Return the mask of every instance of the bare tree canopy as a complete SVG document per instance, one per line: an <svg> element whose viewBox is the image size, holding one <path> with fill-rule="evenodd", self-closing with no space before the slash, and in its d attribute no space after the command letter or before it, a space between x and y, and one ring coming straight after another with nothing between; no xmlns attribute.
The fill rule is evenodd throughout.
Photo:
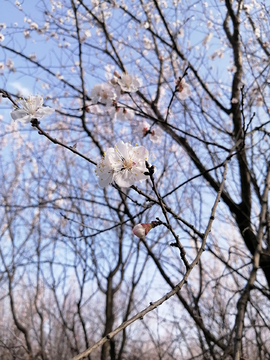
<svg viewBox="0 0 270 360"><path fill-rule="evenodd" d="M270 3L265 0L169 0L120 0L44 0L36 1L2 0L0 18L0 94L1 124L0 177L1 181L0 308L2 315L0 338L0 358L38 360L120 360L233 359L270 360L270 224L269 201L270 171L269 145L270 123L269 85L270 57Z"/></svg>

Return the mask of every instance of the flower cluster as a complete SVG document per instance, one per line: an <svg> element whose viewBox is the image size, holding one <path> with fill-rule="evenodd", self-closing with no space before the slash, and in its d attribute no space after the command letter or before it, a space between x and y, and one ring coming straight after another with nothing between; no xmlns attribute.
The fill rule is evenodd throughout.
<svg viewBox="0 0 270 360"><path fill-rule="evenodd" d="M110 114L112 118L116 118L123 121L130 120L134 117L134 112L131 110L124 107L120 107L116 104L121 95L128 93L133 93L137 91L142 84L142 81L138 78L129 74L124 74L120 75L116 70L112 79L108 83L104 83L95 85L90 94L92 104L96 104L100 103L106 106L106 111Z"/></svg>
<svg viewBox="0 0 270 360"><path fill-rule="evenodd" d="M98 177L98 181L101 188L103 188L114 181L115 181L118 186L123 187L129 187L133 185L137 181L141 182L147 179L148 175L144 175L148 171L145 163L148 159L148 151L145 147L141 146L137 146L133 147L130 143L124 143L123 141L119 141L114 148L109 148L104 155L101 161L99 162L95 171Z"/></svg>
<svg viewBox="0 0 270 360"><path fill-rule="evenodd" d="M18 120L26 124L27 123L31 121L33 119L40 119L44 117L52 114L55 110L55 109L48 107L43 106L43 97L39 95L36 96L32 95L26 100L24 99L19 100L19 103L21 107L19 107L15 109L11 112L11 116L14 120Z"/></svg>
<svg viewBox="0 0 270 360"><path fill-rule="evenodd" d="M90 94L91 100L94 105L100 102L106 105L106 106L111 105L116 105L116 100L118 100L121 94L128 93L132 93L138 91L139 87L142 85L142 81L135 76L128 74L123 74L120 76L115 70L114 76L109 83L104 83L95 85Z"/></svg>

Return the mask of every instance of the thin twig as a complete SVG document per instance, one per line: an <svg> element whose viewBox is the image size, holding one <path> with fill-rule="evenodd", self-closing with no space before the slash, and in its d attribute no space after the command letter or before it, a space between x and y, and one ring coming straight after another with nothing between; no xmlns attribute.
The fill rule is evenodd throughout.
<svg viewBox="0 0 270 360"><path fill-rule="evenodd" d="M65 148L89 162L96 166L97 166L97 163L92 160L79 152L76 150L75 146L69 146L63 143L55 138L52 137L47 133L39 126L39 122L37 119L33 119L31 122L32 126L38 129L38 133L41 135L43 135L48 139L55 144L59 145Z"/></svg>

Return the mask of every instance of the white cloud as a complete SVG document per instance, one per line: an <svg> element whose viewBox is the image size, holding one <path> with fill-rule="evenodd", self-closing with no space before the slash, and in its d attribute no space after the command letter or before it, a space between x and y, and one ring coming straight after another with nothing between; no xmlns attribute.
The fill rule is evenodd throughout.
<svg viewBox="0 0 270 360"><path fill-rule="evenodd" d="M21 83L17 82L13 82L9 84L18 91L19 95L24 96L22 97L27 97L32 94L31 93L28 89L29 88L24 87Z"/></svg>

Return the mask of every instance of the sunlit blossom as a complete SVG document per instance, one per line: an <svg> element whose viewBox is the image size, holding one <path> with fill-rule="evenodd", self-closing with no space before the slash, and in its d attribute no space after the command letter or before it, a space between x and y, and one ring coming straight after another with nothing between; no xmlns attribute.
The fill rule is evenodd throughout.
<svg viewBox="0 0 270 360"><path fill-rule="evenodd" d="M176 83L177 88L178 92L178 98L182 100L184 100L191 95L191 91L189 85L190 84L187 84L184 78L179 82L178 80Z"/></svg>
<svg viewBox="0 0 270 360"><path fill-rule="evenodd" d="M59 79L59 80L63 80L64 78L65 77L61 74L60 74L59 70L57 73L56 71L55 77Z"/></svg>
<svg viewBox="0 0 270 360"><path fill-rule="evenodd" d="M209 34L205 36L202 42L202 45L205 46L209 43L213 36L213 33L210 32Z"/></svg>
<svg viewBox="0 0 270 360"><path fill-rule="evenodd" d="M36 61L37 57L35 53L33 53L29 55L29 58L34 61L35 59Z"/></svg>
<svg viewBox="0 0 270 360"><path fill-rule="evenodd" d="M113 100L117 99L116 98L116 94L113 87L105 83L101 83L103 84L99 84L95 85L91 92L90 96L93 104L100 102L107 105L111 105Z"/></svg>
<svg viewBox="0 0 270 360"><path fill-rule="evenodd" d="M109 148L104 155L101 161L99 162L95 171L98 178L99 185L102 189L114 181L121 187L130 187L137 181L141 182L147 179L148 175L143 174L148 171L145 163L148 159L148 151L145 147L141 146L137 146L133 147L130 143L124 143L123 141L119 141L114 148Z"/></svg>
<svg viewBox="0 0 270 360"><path fill-rule="evenodd" d="M55 110L49 107L47 107L43 106L43 97L39 95L36 96L32 95L26 100L24 99L19 100L19 103L20 107L15 109L11 112L11 116L14 120L18 120L24 123L28 123L29 122L33 119L40 119L44 117L52 114Z"/></svg>
<svg viewBox="0 0 270 360"><path fill-rule="evenodd" d="M9 57L6 62L6 64L7 68L12 69L14 68L14 63Z"/></svg>
<svg viewBox="0 0 270 360"><path fill-rule="evenodd" d="M24 29L24 35L26 39L29 38L30 38L30 34L28 30Z"/></svg>
<svg viewBox="0 0 270 360"><path fill-rule="evenodd" d="M134 116L134 112L132 110L125 108L117 108L116 111L115 115L117 118L117 119L125 121L128 120L132 120Z"/></svg>
<svg viewBox="0 0 270 360"><path fill-rule="evenodd" d="M127 92L134 93L132 92L137 92L140 86L142 86L142 82L141 79L138 78L129 74L122 74L120 78L118 79L118 83L120 86L122 91Z"/></svg>
<svg viewBox="0 0 270 360"><path fill-rule="evenodd" d="M38 28L38 24L34 22L33 21L30 25L30 29L32 29L37 30Z"/></svg>
<svg viewBox="0 0 270 360"><path fill-rule="evenodd" d="M147 122L148 121L144 121L139 124L140 134L140 136L145 137L145 136L149 136L150 141L151 141L154 143L160 143L163 133L160 127L156 126L152 128Z"/></svg>

